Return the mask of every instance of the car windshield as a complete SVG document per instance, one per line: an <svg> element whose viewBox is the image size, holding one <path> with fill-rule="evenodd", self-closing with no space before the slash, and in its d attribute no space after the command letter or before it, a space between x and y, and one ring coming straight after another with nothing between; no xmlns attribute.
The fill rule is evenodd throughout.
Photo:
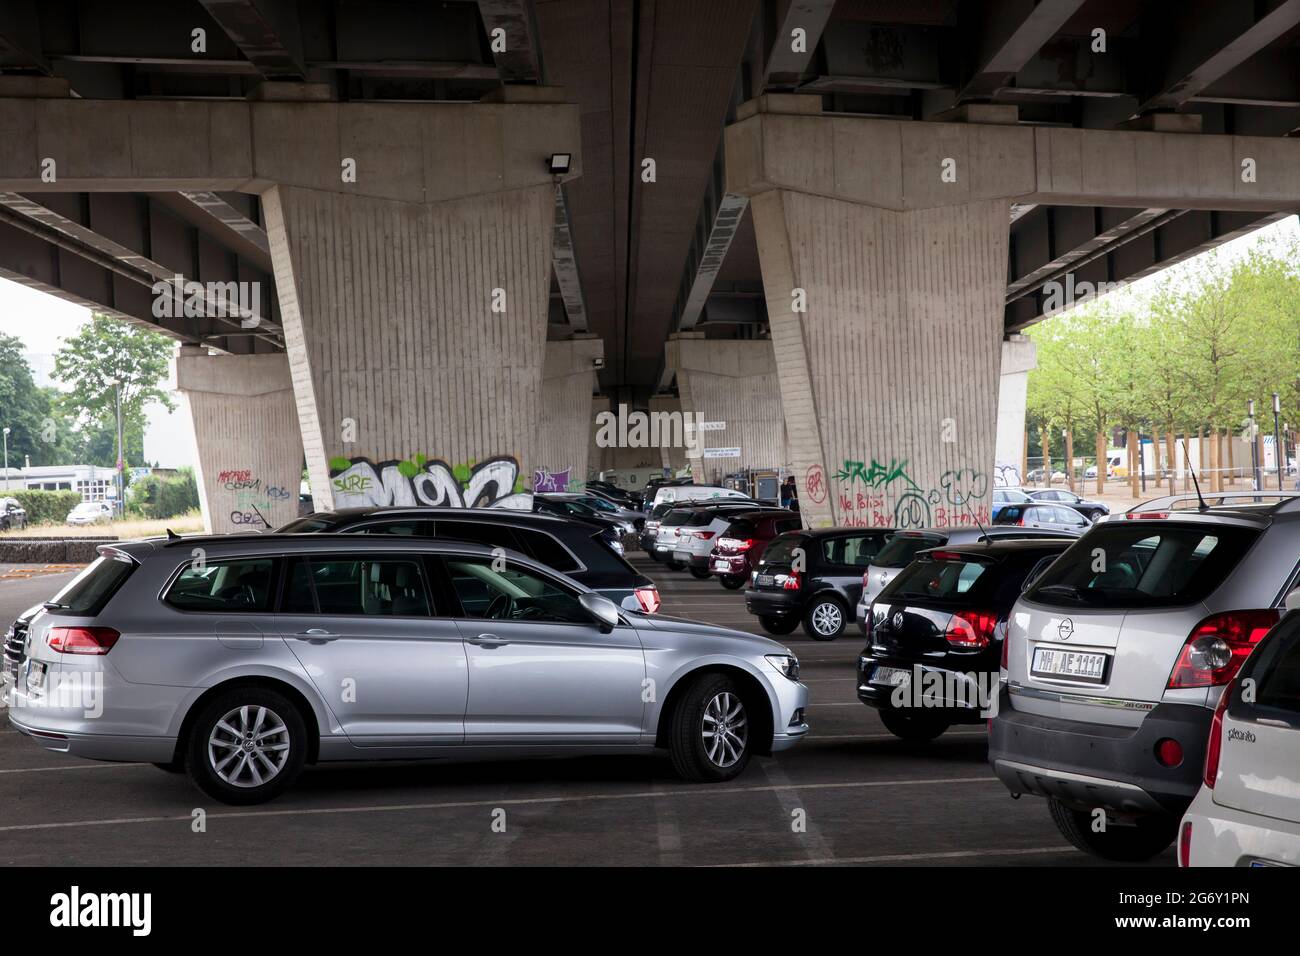
<svg viewBox="0 0 1300 956"><path fill-rule="evenodd" d="M593 496L583 498L581 503L595 509L602 511L615 512L618 510L614 505L603 499Z"/></svg>
<svg viewBox="0 0 1300 956"><path fill-rule="evenodd" d="M99 512L102 508L102 504L87 502L82 502L73 508L73 513L82 514Z"/></svg>
<svg viewBox="0 0 1300 956"><path fill-rule="evenodd" d="M1030 601L1051 606L1145 608L1188 605L1205 599L1224 579L1259 534L1256 530L1230 525L1179 524L1154 520L1140 522L1140 526L1103 523L1073 546L1045 571L1025 597Z"/></svg>
<svg viewBox="0 0 1300 956"><path fill-rule="evenodd" d="M945 537L936 534L904 533L895 534L885 545L872 561L872 565L883 568L903 568L910 564L918 552L945 543Z"/></svg>

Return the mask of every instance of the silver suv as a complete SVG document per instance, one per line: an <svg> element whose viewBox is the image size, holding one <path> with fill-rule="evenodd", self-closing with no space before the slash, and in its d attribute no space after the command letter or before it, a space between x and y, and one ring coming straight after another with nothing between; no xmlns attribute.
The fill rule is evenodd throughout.
<svg viewBox="0 0 1300 956"><path fill-rule="evenodd" d="M1217 505L1186 509L1196 496L1173 496L1148 502L1127 513L1103 519L1036 578L1012 609L1004 652L1004 686L990 732L989 760L996 774L1013 793L1046 796L1057 828L1077 847L1107 859L1138 860L1156 856L1174 840L1179 818L1197 792L1213 712L1223 690L1262 636L1278 621L1287 595L1300 581L1300 497L1274 492L1267 498L1253 493L1216 495Z"/></svg>
<svg viewBox="0 0 1300 956"><path fill-rule="evenodd" d="M742 772L751 755L788 749L806 733L807 693L794 654L774 641L723 628L621 610L609 600L517 552L465 542L376 536L267 534L146 540L99 548L100 557L30 620L9 695L11 723L48 749L96 759L146 761L170 770L185 769L208 795L231 804L259 803L279 795L308 762L369 759L668 752L678 773L693 781L724 781Z"/></svg>

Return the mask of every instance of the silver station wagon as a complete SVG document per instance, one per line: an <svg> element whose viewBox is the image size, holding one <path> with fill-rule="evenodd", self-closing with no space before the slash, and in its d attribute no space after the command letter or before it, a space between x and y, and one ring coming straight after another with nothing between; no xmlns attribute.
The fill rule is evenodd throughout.
<svg viewBox="0 0 1300 956"><path fill-rule="evenodd" d="M32 618L8 691L11 723L48 749L101 760L144 761L188 773L208 796L236 805L263 802L284 791L308 762L350 760L668 752L676 770L689 781L725 781L741 773L751 756L789 748L806 733L807 688L798 681L798 661L787 648L764 638L699 623L632 612L516 552L453 540L388 539L379 536L262 534L148 540L101 547L100 557Z"/></svg>

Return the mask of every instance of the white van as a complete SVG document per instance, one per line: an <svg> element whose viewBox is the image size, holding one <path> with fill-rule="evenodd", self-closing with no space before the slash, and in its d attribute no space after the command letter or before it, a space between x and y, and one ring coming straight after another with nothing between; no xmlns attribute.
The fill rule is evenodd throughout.
<svg viewBox="0 0 1300 956"><path fill-rule="evenodd" d="M689 484L687 485L669 485L661 486L656 493L653 501L654 505L676 502L696 502L714 499L745 499L749 497L742 492L722 487Z"/></svg>

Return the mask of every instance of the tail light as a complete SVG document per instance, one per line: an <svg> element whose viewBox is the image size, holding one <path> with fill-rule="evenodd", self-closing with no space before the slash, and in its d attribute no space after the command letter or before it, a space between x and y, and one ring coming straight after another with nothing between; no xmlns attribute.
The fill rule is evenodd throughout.
<svg viewBox="0 0 1300 956"><path fill-rule="evenodd" d="M709 540L714 536L715 532L711 531L696 531L692 532L687 532L687 534L701 540Z"/></svg>
<svg viewBox="0 0 1300 956"><path fill-rule="evenodd" d="M797 571L791 571L786 575L782 586L784 590L791 590L796 591L800 589L801 585L801 574Z"/></svg>
<svg viewBox="0 0 1300 956"><path fill-rule="evenodd" d="M988 646L992 641L998 618L995 613L986 611L963 611L952 615L945 631L945 638L951 646L968 649L981 649Z"/></svg>
<svg viewBox="0 0 1300 956"><path fill-rule="evenodd" d="M49 647L59 653L83 655L105 655L111 650L121 635L116 629L105 627L51 627L47 634L46 641Z"/></svg>
<svg viewBox="0 0 1300 956"><path fill-rule="evenodd" d="M1178 843L1177 860L1179 867L1185 868L1190 867L1190 850L1193 825L1191 821L1187 821L1182 824Z"/></svg>
<svg viewBox="0 0 1300 956"><path fill-rule="evenodd" d="M661 601L657 588L652 586L635 588L634 592L635 596L643 611L649 614L657 613L661 605Z"/></svg>
<svg viewBox="0 0 1300 956"><path fill-rule="evenodd" d="M741 552L749 550L753 545L753 539L741 539L723 536L717 542L717 547L731 551Z"/></svg>
<svg viewBox="0 0 1300 956"><path fill-rule="evenodd" d="M1231 681L1223 690L1213 716L1206 751L1203 773L1203 781L1208 789L1214 789L1219 769L1224 717L1234 686Z"/></svg>
<svg viewBox="0 0 1300 956"><path fill-rule="evenodd" d="M1004 633L1002 641L1000 660L1000 669L1003 671L1009 671L1009 633Z"/></svg>
<svg viewBox="0 0 1300 956"><path fill-rule="evenodd" d="M1187 638L1168 680L1168 689L1225 685L1233 678L1253 648L1280 618L1278 609L1250 609L1229 612L1208 617L1196 626Z"/></svg>

